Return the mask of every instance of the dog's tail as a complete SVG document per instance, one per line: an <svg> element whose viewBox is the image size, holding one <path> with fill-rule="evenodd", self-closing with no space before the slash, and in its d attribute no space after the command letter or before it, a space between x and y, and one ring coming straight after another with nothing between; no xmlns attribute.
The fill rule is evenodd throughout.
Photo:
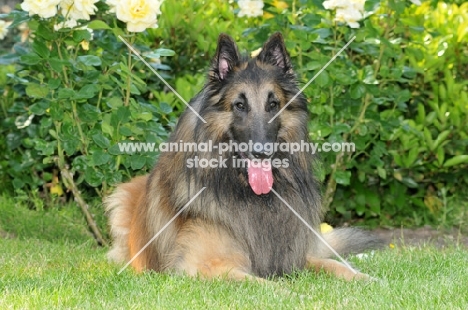
<svg viewBox="0 0 468 310"><path fill-rule="evenodd" d="M129 243L129 237L132 218L137 205L141 203L145 196L146 191L145 191L147 179L147 176L141 176L133 179L132 182L120 184L110 196L105 199L104 204L107 213L109 217L110 233L113 240L112 246L107 256L109 260L117 262L124 262L130 260Z"/></svg>
<svg viewBox="0 0 468 310"><path fill-rule="evenodd" d="M371 233L371 232L356 228L339 228L323 234L322 235L326 242L340 255L345 255L364 252L364 251L372 249L382 248L384 244L384 241ZM320 258L334 258L335 254L321 240L317 240L317 243L315 255Z"/></svg>

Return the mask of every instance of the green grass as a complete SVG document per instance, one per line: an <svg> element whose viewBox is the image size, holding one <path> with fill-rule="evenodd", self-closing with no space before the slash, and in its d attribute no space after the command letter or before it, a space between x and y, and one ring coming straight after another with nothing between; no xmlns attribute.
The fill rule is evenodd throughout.
<svg viewBox="0 0 468 310"><path fill-rule="evenodd" d="M108 263L105 257L106 249L97 247L85 228L79 227L79 223L83 224L78 212L66 209L45 211L29 211L20 206L12 206L12 199L0 198L0 228L14 234L14 238L0 238L0 309L209 309L417 309L464 309L468 303L468 251L455 246L441 250L432 247L414 248L398 248L382 251L364 260L351 257L351 262L362 271L381 280L373 282L346 282L322 274L318 275L308 272L301 272L293 276L275 281L275 285L219 280L206 281L187 277L147 273L138 276L128 269L118 276L119 266ZM15 223L11 223L11 209L16 211ZM41 219L42 225L31 225ZM286 294L287 289L294 294Z"/></svg>

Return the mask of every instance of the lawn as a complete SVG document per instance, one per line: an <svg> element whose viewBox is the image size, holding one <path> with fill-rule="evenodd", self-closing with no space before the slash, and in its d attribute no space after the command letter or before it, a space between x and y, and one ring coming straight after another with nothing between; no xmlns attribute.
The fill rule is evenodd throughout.
<svg viewBox="0 0 468 310"><path fill-rule="evenodd" d="M219 279L208 281L186 277L148 273L136 275L128 268L118 276L119 266L107 262L105 257L106 249L97 247L82 225L78 210L71 206L43 211L31 211L21 206L11 207L12 199L0 198L0 227L2 231L0 241L0 309L204 309L429 309L465 309L468 302L468 251L454 244L441 250L431 246L389 248L363 259L352 257L348 258L357 268L377 278L375 282L346 282L321 274L317 275L307 272L300 272L287 278L273 280L274 284L261 284L249 282L231 282Z"/></svg>

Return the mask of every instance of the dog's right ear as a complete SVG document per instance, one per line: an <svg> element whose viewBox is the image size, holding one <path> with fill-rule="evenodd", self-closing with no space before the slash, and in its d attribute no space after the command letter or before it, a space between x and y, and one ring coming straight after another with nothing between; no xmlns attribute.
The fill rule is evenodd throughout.
<svg viewBox="0 0 468 310"><path fill-rule="evenodd" d="M225 80L228 75L233 69L233 68L239 64L240 57L238 51L237 45L231 37L225 34L220 34L218 39L218 43L217 50L215 56L212 61L210 72L210 76L220 81Z"/></svg>

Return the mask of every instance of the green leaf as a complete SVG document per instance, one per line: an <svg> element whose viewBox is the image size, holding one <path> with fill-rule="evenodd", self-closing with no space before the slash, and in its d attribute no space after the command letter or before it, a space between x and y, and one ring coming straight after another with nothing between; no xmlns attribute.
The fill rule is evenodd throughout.
<svg viewBox="0 0 468 310"><path fill-rule="evenodd" d="M365 136L368 132L368 127L364 124L360 124L358 128L358 134L361 136Z"/></svg>
<svg viewBox="0 0 468 310"><path fill-rule="evenodd" d="M325 111L327 115L333 116L335 113L335 109L332 107L328 105L324 105L326 106L323 106L324 110Z"/></svg>
<svg viewBox="0 0 468 310"><path fill-rule="evenodd" d="M437 113L434 111L432 111L428 113L425 120L427 124L432 124L436 118L437 117Z"/></svg>
<svg viewBox="0 0 468 310"><path fill-rule="evenodd" d="M334 74L335 78L340 84L345 85L350 85L354 83L355 82L355 78L349 73L351 72L343 72L339 71Z"/></svg>
<svg viewBox="0 0 468 310"><path fill-rule="evenodd" d="M120 125L121 123L125 123L128 122L130 116L130 112L128 107L122 106L116 109L118 110L112 114L111 119L111 125L116 127Z"/></svg>
<svg viewBox="0 0 468 310"><path fill-rule="evenodd" d="M74 90L69 88L62 88L58 91L57 98L60 99L69 99L74 98L76 94Z"/></svg>
<svg viewBox="0 0 468 310"><path fill-rule="evenodd" d="M106 101L107 106L111 108L117 108L123 106L123 103L122 98L118 97L113 97Z"/></svg>
<svg viewBox="0 0 468 310"><path fill-rule="evenodd" d="M398 152L394 150L390 150L389 153L394 156L393 157L394 160L397 165L398 166L402 167L404 166L403 162L403 158L402 157Z"/></svg>
<svg viewBox="0 0 468 310"><path fill-rule="evenodd" d="M92 155L93 161L96 166L99 166L108 163L111 158L111 156L106 152L102 150L96 150Z"/></svg>
<svg viewBox="0 0 468 310"><path fill-rule="evenodd" d="M360 84L354 84L353 86L352 84L350 91L350 95L352 99L358 99L363 97L366 91L366 89L364 85Z"/></svg>
<svg viewBox="0 0 468 310"><path fill-rule="evenodd" d="M88 165L88 161L86 156L82 155L80 155L73 159L73 162L72 167L74 171L84 171Z"/></svg>
<svg viewBox="0 0 468 310"><path fill-rule="evenodd" d="M364 182L366 178L366 174L363 170L359 170L358 173L358 178L360 182Z"/></svg>
<svg viewBox="0 0 468 310"><path fill-rule="evenodd" d="M138 114L138 119L145 120L143 121L148 121L152 120L153 116L150 112L143 112Z"/></svg>
<svg viewBox="0 0 468 310"><path fill-rule="evenodd" d="M30 17L28 12L22 11L17 11L13 10L9 15L11 15L8 17L13 17L13 21L12 22L9 26L10 29L13 29L22 24L29 21L33 18L32 16Z"/></svg>
<svg viewBox="0 0 468 310"><path fill-rule="evenodd" d="M415 119L419 124L423 124L426 116L426 113L425 108L423 104L418 104L417 109L417 118Z"/></svg>
<svg viewBox="0 0 468 310"><path fill-rule="evenodd" d="M57 142L55 141L47 141L40 139L39 139L35 141L35 149L41 152L42 155L47 155L45 156L53 155L57 146Z"/></svg>
<svg viewBox="0 0 468 310"><path fill-rule="evenodd" d="M418 186L418 185L412 178L408 177L403 177L400 181L408 187L411 188L417 188Z"/></svg>
<svg viewBox="0 0 468 310"><path fill-rule="evenodd" d="M106 122L103 122L101 126L103 132L109 135L109 136L113 136L113 133L114 129L111 125Z"/></svg>
<svg viewBox="0 0 468 310"><path fill-rule="evenodd" d="M111 27L107 24L104 22L100 20L94 20L87 24L87 27L94 30L101 29L111 29Z"/></svg>
<svg viewBox="0 0 468 310"><path fill-rule="evenodd" d="M140 170L144 166L146 162L146 158L140 155L132 155L131 158L130 162L131 164L131 168L134 170Z"/></svg>
<svg viewBox="0 0 468 310"><path fill-rule="evenodd" d="M369 191L366 191L366 201L370 208L370 210L376 214L380 214L381 207L381 203L379 195L376 191L367 190Z"/></svg>
<svg viewBox="0 0 468 310"><path fill-rule="evenodd" d="M455 156L446 161L443 166L446 167L450 167L462 164L464 164L468 163L468 155L459 155Z"/></svg>
<svg viewBox="0 0 468 310"><path fill-rule="evenodd" d="M78 29L78 30L73 31L73 41L74 39L75 43L79 43L83 41L90 41L91 39L91 33L87 30L82 30Z"/></svg>
<svg viewBox="0 0 468 310"><path fill-rule="evenodd" d="M18 178L14 178L12 183L14 188L17 189L21 189L25 184L22 180Z"/></svg>
<svg viewBox="0 0 468 310"><path fill-rule="evenodd" d="M351 172L349 171L336 171L334 177L337 183L340 184L344 185L348 185L350 184Z"/></svg>
<svg viewBox="0 0 468 310"><path fill-rule="evenodd" d="M381 1L379 0L367 0L365 3L365 10L369 12L369 11L373 11L376 10L381 3Z"/></svg>
<svg viewBox="0 0 468 310"><path fill-rule="evenodd" d="M173 110L172 108L168 103L164 102L160 102L159 107L159 108L161 112L161 113L166 114L170 114Z"/></svg>
<svg viewBox="0 0 468 310"><path fill-rule="evenodd" d="M64 140L62 144L64 150L66 154L70 156L75 154L76 151L79 150L79 146L81 145L81 140L80 142L79 138L73 138L75 139Z"/></svg>
<svg viewBox="0 0 468 310"><path fill-rule="evenodd" d="M358 215L358 216L362 216L364 213L366 209L366 197L364 191L361 190L360 189L355 197L355 201L356 205L355 210Z"/></svg>
<svg viewBox="0 0 468 310"><path fill-rule="evenodd" d="M60 73L62 72L64 66L65 66L69 65L69 61L57 59L58 58L50 58L48 61L50 66L55 72Z"/></svg>
<svg viewBox="0 0 468 310"><path fill-rule="evenodd" d="M49 87L49 89L54 90L58 88L62 83L61 79L57 78L50 78L48 83Z"/></svg>
<svg viewBox="0 0 468 310"><path fill-rule="evenodd" d="M101 120L102 116L102 114L99 109L92 105L86 103L78 106L78 114L80 118L83 122L88 122L86 123L94 124L100 120Z"/></svg>
<svg viewBox="0 0 468 310"><path fill-rule="evenodd" d="M42 85L33 83L30 83L26 88L26 93L29 97L34 98L44 98L48 95L49 91L48 87L46 85Z"/></svg>
<svg viewBox="0 0 468 310"><path fill-rule="evenodd" d="M85 171L85 179L88 184L94 187L97 187L103 184L104 176L100 170L96 169L93 167L88 166Z"/></svg>
<svg viewBox="0 0 468 310"><path fill-rule="evenodd" d="M50 54L50 50L47 47L42 41L37 40L36 39L32 45L32 48L34 52L43 58L46 59L48 58Z"/></svg>
<svg viewBox="0 0 468 310"><path fill-rule="evenodd" d="M119 133L124 136L131 136L132 134L132 132L130 128L123 126L119 128Z"/></svg>
<svg viewBox="0 0 468 310"><path fill-rule="evenodd" d="M176 55L175 54L175 52L173 50L161 48L154 51L145 53L143 54L145 57L152 58L168 57Z"/></svg>
<svg viewBox="0 0 468 310"><path fill-rule="evenodd" d="M328 85L329 81L329 76L327 72L327 71L324 70L317 76L314 82L318 84L319 86L323 87Z"/></svg>
<svg viewBox="0 0 468 310"><path fill-rule="evenodd" d="M122 183L122 173L119 171L112 171L112 173L107 173L105 174L106 178L106 182L110 184L108 185L116 185Z"/></svg>
<svg viewBox="0 0 468 310"><path fill-rule="evenodd" d="M379 84L379 82L375 79L374 74L374 69L370 66L366 66L364 69L364 76L363 83L366 84Z"/></svg>
<svg viewBox="0 0 468 310"><path fill-rule="evenodd" d="M406 168L410 168L414 163L418 157L419 153L419 150L417 146L416 145L410 149L405 158L403 158L404 165Z"/></svg>
<svg viewBox="0 0 468 310"><path fill-rule="evenodd" d="M45 27L41 22L35 32L36 35L41 37L48 41L51 41L56 39L57 37L57 32Z"/></svg>
<svg viewBox="0 0 468 310"><path fill-rule="evenodd" d="M62 121L64 116L64 112L68 109L61 106L63 105L63 101L62 101L55 100L50 102L50 107L49 114L51 118L55 121Z"/></svg>
<svg viewBox="0 0 468 310"><path fill-rule="evenodd" d="M43 115L49 107L49 102L47 101L42 100L30 106L29 111L34 114L37 115Z"/></svg>
<svg viewBox="0 0 468 310"><path fill-rule="evenodd" d="M100 66L102 63L101 58L97 56L91 55L87 55L85 56L79 56L77 57L78 61L85 65L90 66Z"/></svg>
<svg viewBox="0 0 468 310"><path fill-rule="evenodd" d="M306 70L310 70L308 71L320 69L323 67L323 64L317 61L310 61L312 62L308 62L306 66Z"/></svg>
<svg viewBox="0 0 468 310"><path fill-rule="evenodd" d="M424 136L427 144L430 150L434 150L433 143L431 132L427 128L426 126L423 130Z"/></svg>
<svg viewBox="0 0 468 310"><path fill-rule="evenodd" d="M303 21L305 25L306 25L309 27L313 27L313 28L321 23L322 18L321 16L317 14L313 14L309 13L310 14L305 14L303 17Z"/></svg>
<svg viewBox="0 0 468 310"><path fill-rule="evenodd" d="M446 130L446 131L441 132L436 139L433 144L433 149L430 150L433 151L438 148L441 143L446 140L448 136L451 132L450 130Z"/></svg>
<svg viewBox="0 0 468 310"><path fill-rule="evenodd" d="M99 92L99 88L97 85L93 84L89 84L87 85L86 85L79 90L75 97L77 99L88 99L92 98Z"/></svg>
<svg viewBox="0 0 468 310"><path fill-rule="evenodd" d="M385 169L381 167L377 167L377 171L380 178L385 180L387 175L386 172L386 170Z"/></svg>
<svg viewBox="0 0 468 310"><path fill-rule="evenodd" d="M140 95L141 93L139 89L137 88L135 84L133 84L130 86L130 90L131 94L136 95ZM132 76L132 79L133 77L135 81L136 80L136 76Z"/></svg>
<svg viewBox="0 0 468 310"><path fill-rule="evenodd" d="M39 55L30 54L26 54L28 55L23 55L20 57L20 61L22 64L29 65L34 65L38 64L41 60L41 57L37 56Z"/></svg>
<svg viewBox="0 0 468 310"><path fill-rule="evenodd" d="M438 165L440 168L443 164L445 159L445 150L441 147L437 149L436 157L437 159Z"/></svg>
<svg viewBox="0 0 468 310"><path fill-rule="evenodd" d="M124 153L120 149L119 144L115 144L113 145L109 148L108 149L108 153L112 155L120 155Z"/></svg>
<svg viewBox="0 0 468 310"><path fill-rule="evenodd" d="M108 139L103 135L100 133L98 133L92 136L94 142L100 147L105 149L110 147L110 143L109 139Z"/></svg>

